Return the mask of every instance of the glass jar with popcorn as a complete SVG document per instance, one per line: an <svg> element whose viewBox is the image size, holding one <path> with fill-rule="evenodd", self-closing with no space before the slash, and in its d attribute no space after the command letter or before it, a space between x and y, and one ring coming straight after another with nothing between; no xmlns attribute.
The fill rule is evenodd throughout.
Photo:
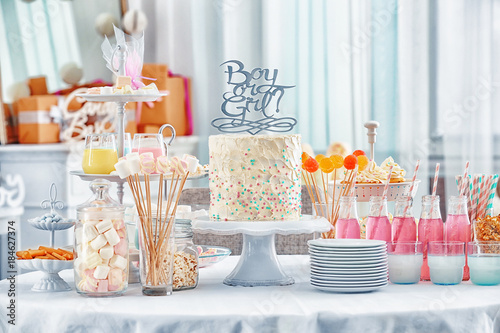
<svg viewBox="0 0 500 333"><path fill-rule="evenodd" d="M89 185L95 195L85 203L77 207L77 223L75 227L75 237L74 250L75 254L74 267L75 283L77 292L83 295L100 297L121 295L126 289L128 285L128 268L129 264L128 253L128 244L126 228L124 221L124 207L109 197L110 182L103 179L96 179Z"/></svg>
<svg viewBox="0 0 500 333"><path fill-rule="evenodd" d="M173 291L192 289L196 287L198 282L198 251L193 242L193 232L191 228L191 220L187 219L175 219L175 244L176 250L174 256L174 264L173 287Z"/></svg>

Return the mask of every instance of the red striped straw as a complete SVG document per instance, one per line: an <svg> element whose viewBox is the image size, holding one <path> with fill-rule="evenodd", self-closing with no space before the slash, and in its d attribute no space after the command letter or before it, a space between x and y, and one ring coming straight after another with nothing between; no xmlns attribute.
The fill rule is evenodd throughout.
<svg viewBox="0 0 500 333"><path fill-rule="evenodd" d="M383 190L382 201L380 207L378 216L381 216L382 211L384 206L383 202L387 197L388 189L392 173L393 169L393 166L391 166L387 177L386 183Z"/></svg>
<svg viewBox="0 0 500 333"><path fill-rule="evenodd" d="M409 196L413 198L413 191L419 167L420 161L421 160L417 160L416 166L414 172L411 185L410 187L410 191ZM403 217L405 217L407 212L409 208L409 205L407 205L404 210L403 215Z"/></svg>
<svg viewBox="0 0 500 333"><path fill-rule="evenodd" d="M465 190L467 182L468 175L469 161L467 161L466 164L464 174L462 178L461 187L459 194L461 196L465 195Z"/></svg>
<svg viewBox="0 0 500 333"><path fill-rule="evenodd" d="M439 173L440 163L437 163L436 165L434 181L433 185L432 196L435 196L437 192L438 179Z"/></svg>

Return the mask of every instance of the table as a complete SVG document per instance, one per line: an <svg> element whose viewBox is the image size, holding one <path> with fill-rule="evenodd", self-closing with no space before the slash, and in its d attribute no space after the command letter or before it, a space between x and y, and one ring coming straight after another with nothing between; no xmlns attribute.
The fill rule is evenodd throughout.
<svg viewBox="0 0 500 333"><path fill-rule="evenodd" d="M51 294L31 292L30 288L41 274L37 272L20 275L17 287L17 317L15 331L35 333L40 332L277 332L419 332L498 332L500 328L500 286L482 287L466 282L456 286L437 286L427 282L416 285L390 285L377 292L361 294L337 294L318 291L309 285L309 256L294 256L279 256L283 269L295 279L296 283L292 286L243 288L226 286L222 282L238 262L238 256L233 256L218 264L200 270L200 283L196 289L178 292L166 297L143 297L138 284L131 285L124 296L115 298L84 298L74 291ZM7 280L0 283L0 304L1 308L0 331L6 331ZM62 271L61 276L72 285L72 270Z"/></svg>

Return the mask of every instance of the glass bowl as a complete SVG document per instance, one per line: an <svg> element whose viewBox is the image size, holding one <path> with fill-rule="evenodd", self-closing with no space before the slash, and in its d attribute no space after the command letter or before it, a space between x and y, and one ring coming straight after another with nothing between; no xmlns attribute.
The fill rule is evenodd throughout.
<svg viewBox="0 0 500 333"><path fill-rule="evenodd" d="M227 248L223 247L216 246L202 245L197 245L198 252L199 254L199 258L198 263L200 268L207 267L217 263L223 260L231 254L231 250Z"/></svg>

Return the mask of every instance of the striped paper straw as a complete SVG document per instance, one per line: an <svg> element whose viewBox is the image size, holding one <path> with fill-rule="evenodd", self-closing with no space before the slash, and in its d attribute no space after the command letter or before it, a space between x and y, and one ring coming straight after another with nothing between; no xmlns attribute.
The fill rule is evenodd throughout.
<svg viewBox="0 0 500 333"><path fill-rule="evenodd" d="M439 171L440 163L437 163L436 165L434 181L432 193L432 196L435 196L437 192L437 188L438 182Z"/></svg>
<svg viewBox="0 0 500 333"><path fill-rule="evenodd" d="M479 179L478 175L474 175L473 177L472 184L472 190L471 194L472 198L471 203L471 212L472 212L469 217L472 221L476 218L477 214L478 193L478 179Z"/></svg>
<svg viewBox="0 0 500 333"><path fill-rule="evenodd" d="M416 166L414 172L412 179L412 183L411 183L409 196L412 198L413 198L413 191L419 167L420 161L421 160L417 160ZM403 217L406 217L406 214L409 208L409 205L407 205L404 210L403 215Z"/></svg>
<svg viewBox="0 0 500 333"><path fill-rule="evenodd" d="M477 217L481 219L484 215L484 207L486 203L486 195L485 197L486 189L486 178L484 174L480 176L480 192L479 196L477 212Z"/></svg>
<svg viewBox="0 0 500 333"><path fill-rule="evenodd" d="M383 204L384 199L387 198L388 189L392 173L393 169L393 166L391 166L388 174L385 186L384 186L382 198L382 203L381 203L378 216L382 216L381 215L383 208L384 205Z"/></svg>
<svg viewBox="0 0 500 333"><path fill-rule="evenodd" d="M459 194L460 196L465 195L465 189L467 181L468 175L469 161L467 161L466 164L464 174L462 178L461 187Z"/></svg>
<svg viewBox="0 0 500 333"><path fill-rule="evenodd" d="M495 174L492 179L492 181L490 189L490 193L488 199L487 206L486 210L489 211L493 208L493 198L494 198L498 182L498 176L499 175Z"/></svg>

